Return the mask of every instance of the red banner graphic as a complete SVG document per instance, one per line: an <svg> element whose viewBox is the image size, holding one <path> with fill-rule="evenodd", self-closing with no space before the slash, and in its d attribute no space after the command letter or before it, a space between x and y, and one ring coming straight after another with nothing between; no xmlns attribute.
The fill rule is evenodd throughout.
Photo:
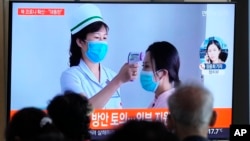
<svg viewBox="0 0 250 141"><path fill-rule="evenodd" d="M167 109L111 109L96 109L91 115L91 119L90 128L93 129L113 129L117 127L127 121L132 119L145 120L154 121L152 120L157 120L161 121L165 123L167 118L167 116L169 113ZM217 108L213 109L217 112L217 118L215 126L212 128L227 128L231 125L232 115L232 109L230 108ZM10 114L10 118L11 117L16 113L16 110L12 110Z"/></svg>
<svg viewBox="0 0 250 141"><path fill-rule="evenodd" d="M65 9L63 8L18 8L18 15L24 15L28 16L26 15L41 16L61 16L65 15Z"/></svg>

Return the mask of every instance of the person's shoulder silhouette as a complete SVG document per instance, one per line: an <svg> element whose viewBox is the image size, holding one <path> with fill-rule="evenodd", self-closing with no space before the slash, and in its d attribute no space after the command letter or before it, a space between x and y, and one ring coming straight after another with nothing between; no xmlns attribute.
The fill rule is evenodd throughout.
<svg viewBox="0 0 250 141"><path fill-rule="evenodd" d="M118 128L111 134L109 135L105 141L178 141L178 139L176 135L168 131L166 127L163 122L158 121L154 121L136 120L131 120L129 121L128 121Z"/></svg>

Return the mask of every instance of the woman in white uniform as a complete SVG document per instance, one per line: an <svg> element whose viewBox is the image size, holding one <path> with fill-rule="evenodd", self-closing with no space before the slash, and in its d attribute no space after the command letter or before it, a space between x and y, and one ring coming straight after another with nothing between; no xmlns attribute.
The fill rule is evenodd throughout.
<svg viewBox="0 0 250 141"><path fill-rule="evenodd" d="M70 57L70 67L62 73L61 78L61 87L63 91L72 91L76 93L82 94L89 98L90 103L92 104L94 108L113 109L122 108L122 106L119 87L124 83L132 80L136 79L137 75L138 65L125 63L117 74L108 68L104 66L100 63L105 57L107 53L108 47L107 41L108 35L108 27L103 20L101 13L98 7L92 4L83 4L72 14L71 19L71 34Z"/></svg>

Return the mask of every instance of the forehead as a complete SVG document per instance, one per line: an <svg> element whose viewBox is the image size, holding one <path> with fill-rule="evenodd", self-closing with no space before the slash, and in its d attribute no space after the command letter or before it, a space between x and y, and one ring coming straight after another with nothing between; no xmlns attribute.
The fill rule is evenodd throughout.
<svg viewBox="0 0 250 141"><path fill-rule="evenodd" d="M94 32L88 33L88 35L107 35L107 31L105 27L103 25L98 31Z"/></svg>
<svg viewBox="0 0 250 141"><path fill-rule="evenodd" d="M98 31L96 32L90 33L90 35L101 35L99 36L103 35L107 35L107 32L105 31Z"/></svg>
<svg viewBox="0 0 250 141"><path fill-rule="evenodd" d="M213 48L219 48L214 44L210 44L212 45L209 45L208 49L213 49L211 48L215 49Z"/></svg>
<svg viewBox="0 0 250 141"><path fill-rule="evenodd" d="M154 65L154 59L151 58L151 55L149 51L147 51L144 57L144 59L143 63L146 64L150 65Z"/></svg>
<svg viewBox="0 0 250 141"><path fill-rule="evenodd" d="M144 62L151 62L150 59L151 61L151 57L150 52L146 52L146 53L144 57Z"/></svg>

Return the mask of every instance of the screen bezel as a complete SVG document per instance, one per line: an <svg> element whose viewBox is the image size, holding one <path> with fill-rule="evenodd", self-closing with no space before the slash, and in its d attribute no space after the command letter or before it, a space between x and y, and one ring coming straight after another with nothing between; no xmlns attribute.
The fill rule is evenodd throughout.
<svg viewBox="0 0 250 141"><path fill-rule="evenodd" d="M9 1L9 20L8 33L8 68L7 87L7 123L10 119L10 115L11 95L11 73L12 49L12 39L11 41L12 33L12 9L13 11L12 7L14 3L77 3L81 4L86 3L95 3L102 4L100 3L107 4L136 4L134 3L141 4L184 4L234 4L235 10L236 11L236 3L234 2L112 2L94 1L76 1L78 2L72 1ZM235 53L237 49L237 48L234 47L233 61L233 73L237 72L236 71L235 64ZM232 94L232 97L234 97L234 95L235 89L234 91L235 79L233 74ZM235 26L235 20L234 21L234 34L235 34L236 27ZM234 106L233 103L233 98L232 100L232 111ZM235 47L235 40L236 36L234 35L234 45ZM235 18L236 20L236 12L235 14L234 20ZM233 117L233 112L231 116ZM211 138L214 139L218 139L216 138ZM227 139L230 137L226 138ZM218 138L221 139L223 138Z"/></svg>

